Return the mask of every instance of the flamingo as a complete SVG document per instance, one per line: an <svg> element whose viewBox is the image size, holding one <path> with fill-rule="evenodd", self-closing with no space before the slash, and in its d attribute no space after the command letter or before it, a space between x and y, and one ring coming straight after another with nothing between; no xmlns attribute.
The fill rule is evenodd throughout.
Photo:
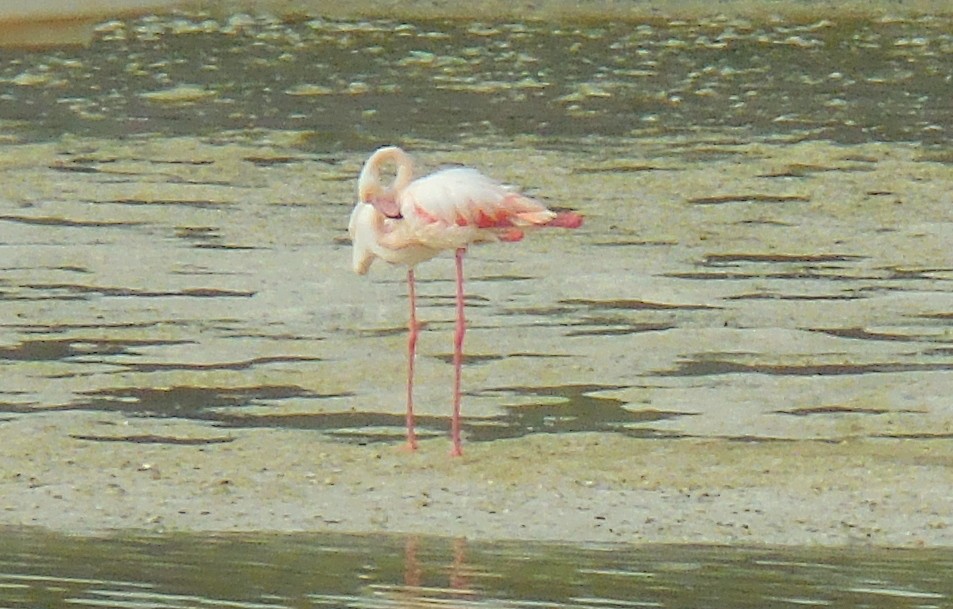
<svg viewBox="0 0 953 609"><path fill-rule="evenodd" d="M449 249L455 252L456 274L456 317L453 360L454 372L451 435L453 457L462 455L460 431L461 373L464 334L466 327L464 313L463 258L470 244L499 241L514 242L522 239L526 230L538 227L576 228L582 224L582 216L572 212L557 213L548 209L540 202L518 193L472 168L458 167L444 169L414 180L412 158L397 146L386 146L375 151L363 166L358 183L359 200L351 214L348 228L353 247L353 270L360 275L366 274L375 259L407 267L409 310L407 354L406 411L407 447L416 451L417 440L414 428L413 386L417 339L420 331L416 311L415 266ZM390 184L382 184L381 168L389 165L396 165L395 180Z"/></svg>

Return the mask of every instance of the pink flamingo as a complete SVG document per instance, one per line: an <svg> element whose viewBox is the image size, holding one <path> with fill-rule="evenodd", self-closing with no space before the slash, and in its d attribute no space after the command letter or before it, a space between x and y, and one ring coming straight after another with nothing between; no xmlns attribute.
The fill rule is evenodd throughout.
<svg viewBox="0 0 953 609"><path fill-rule="evenodd" d="M355 273L366 274L374 259L379 258L391 264L406 265L410 308L409 319L407 391L407 447L413 451L418 447L414 428L413 395L415 353L420 327L417 321L414 268L419 263L434 257L444 250L454 250L456 262L456 319L453 363L454 367L453 408L451 427L452 455L461 456L460 417L462 349L465 330L463 277L463 258L469 244L500 241L510 242L522 240L526 229L543 226L573 228L582 225L582 217L572 212L554 213L538 201L515 192L474 169L461 167L449 168L415 180L411 157L401 148L391 146L378 149L368 159L361 172L358 185L359 200L350 217L349 230L353 245L353 266ZM391 185L381 184L380 169L388 163L396 166L396 177Z"/></svg>

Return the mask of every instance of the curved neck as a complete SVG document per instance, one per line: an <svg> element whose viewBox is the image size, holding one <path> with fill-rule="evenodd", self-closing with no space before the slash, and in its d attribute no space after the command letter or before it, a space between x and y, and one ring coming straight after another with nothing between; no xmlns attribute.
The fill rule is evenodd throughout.
<svg viewBox="0 0 953 609"><path fill-rule="evenodd" d="M394 146L382 147L374 152L364 165L359 178L359 197L362 202L375 204L379 203L396 205L396 199L401 191L409 185L413 178L413 163L411 157L399 147ZM395 179L391 185L383 186L380 181L380 169L387 163L393 163L397 168ZM386 215L393 215L399 210L380 209Z"/></svg>

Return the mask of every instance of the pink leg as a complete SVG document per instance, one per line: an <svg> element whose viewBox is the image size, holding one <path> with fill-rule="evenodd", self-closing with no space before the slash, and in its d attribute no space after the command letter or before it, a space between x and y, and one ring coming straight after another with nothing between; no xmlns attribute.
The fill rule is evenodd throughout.
<svg viewBox="0 0 953 609"><path fill-rule="evenodd" d="M412 450L417 450L417 441L415 431L415 423L413 407L413 393L416 347L419 331L419 327L416 316L415 276L413 268L409 268L407 278L410 310L408 328L408 361L407 394L406 398L407 406L406 418L407 434L407 449Z"/></svg>
<svg viewBox="0 0 953 609"><path fill-rule="evenodd" d="M462 448L460 434L461 386L462 351L465 329L463 275L463 258L466 252L466 248L458 248L456 252L456 311L457 315L454 339L454 355L453 359L454 369L453 404L453 411L451 425L451 437L453 445L451 455L456 456L462 455Z"/></svg>

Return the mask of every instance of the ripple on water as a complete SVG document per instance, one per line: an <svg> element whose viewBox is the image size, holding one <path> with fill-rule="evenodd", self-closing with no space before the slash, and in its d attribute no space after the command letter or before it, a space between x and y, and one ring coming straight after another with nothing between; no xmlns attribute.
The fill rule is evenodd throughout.
<svg viewBox="0 0 953 609"><path fill-rule="evenodd" d="M338 146L352 147L409 137L440 141L490 132L509 138L522 135L564 137L686 134L696 129L737 129L753 135L778 134L855 144L872 141L913 141L942 146L951 117L951 82L941 79L949 49L949 18L881 20L842 12L808 25L799 19L726 20L649 18L588 26L558 22L498 22L474 28L470 20L337 20L246 16L239 25L206 13L114 21L99 30L88 48L30 53L0 69L0 78L12 86L0 103L0 117L16 136L26 141L56 139L66 124L75 135L119 138L145 132L170 136L278 128L314 133ZM793 166L791 178L815 169ZM96 168L66 166L64 171L92 171ZM728 152L723 148L711 151L721 158Z"/></svg>
<svg viewBox="0 0 953 609"><path fill-rule="evenodd" d="M727 606L789 607L793 605L863 607L887 603L899 609L943 605L953 596L952 557L945 551L714 547L539 544L527 542L469 542L463 539L419 536L296 535L292 536L200 535L165 535L87 538L58 536L35 531L9 530L0 533L5 552L0 564L0 604L11 607L43 606L52 609L81 606L140 607L174 607L189 606L273 609L304 606L379 607L482 605L507 608L538 606L577 608L616 606L662 607Z"/></svg>

